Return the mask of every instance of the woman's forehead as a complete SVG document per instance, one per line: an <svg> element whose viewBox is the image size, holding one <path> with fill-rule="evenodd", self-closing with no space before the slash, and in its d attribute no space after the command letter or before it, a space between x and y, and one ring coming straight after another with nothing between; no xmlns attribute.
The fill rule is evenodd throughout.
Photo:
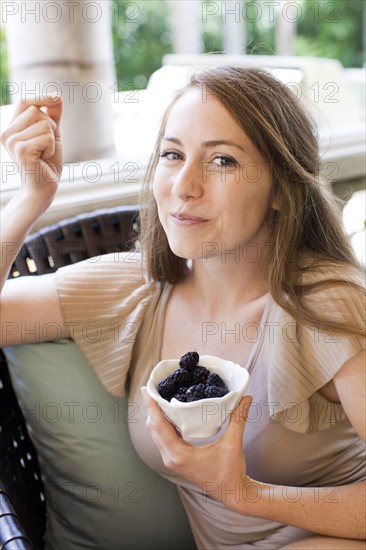
<svg viewBox="0 0 366 550"><path fill-rule="evenodd" d="M164 137L183 139L187 136L202 135L202 140L229 140L241 143L246 150L255 153L255 148L253 144L243 128L236 119L233 113L231 113L219 98L198 86L192 86L186 90L173 106L169 115L164 133Z"/></svg>
<svg viewBox="0 0 366 550"><path fill-rule="evenodd" d="M202 88L196 86L188 88L173 106L167 120L166 133L171 129L177 131L183 131L187 129L192 132L204 129L222 132L224 130L234 130L240 134L243 134L243 130L238 123L233 115L215 95L211 94L203 93Z"/></svg>
<svg viewBox="0 0 366 550"><path fill-rule="evenodd" d="M207 110L215 107L218 110L226 110L226 109L222 102L216 96L211 93L207 94L201 86L193 86L188 88L176 101L173 106L170 113L169 118L183 110L187 116L192 111Z"/></svg>

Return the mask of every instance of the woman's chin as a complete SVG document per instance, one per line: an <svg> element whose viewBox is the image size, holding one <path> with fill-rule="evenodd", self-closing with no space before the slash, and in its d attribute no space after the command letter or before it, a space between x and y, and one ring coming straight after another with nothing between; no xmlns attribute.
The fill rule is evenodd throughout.
<svg viewBox="0 0 366 550"><path fill-rule="evenodd" d="M190 260L194 259L198 260L202 259L202 246L194 247L192 245L188 245L188 243L173 243L169 242L169 245L173 253L177 256L183 259Z"/></svg>

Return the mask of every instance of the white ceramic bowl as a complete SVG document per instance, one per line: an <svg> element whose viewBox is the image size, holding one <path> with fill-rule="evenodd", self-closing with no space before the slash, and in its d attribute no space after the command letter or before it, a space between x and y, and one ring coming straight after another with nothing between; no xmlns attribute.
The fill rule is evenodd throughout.
<svg viewBox="0 0 366 550"><path fill-rule="evenodd" d="M235 363L214 356L206 355L199 358L199 366L206 367L209 371L217 373L224 381L229 391L225 396L218 398L208 398L186 403L173 398L170 402L160 396L158 392L158 384L165 378L179 368L179 359L169 360L164 360L158 363L151 373L147 386L148 393L159 405L167 417L176 427L180 431L183 438L189 440L196 440L211 437L217 434L242 397L249 382L249 374L246 369Z"/></svg>

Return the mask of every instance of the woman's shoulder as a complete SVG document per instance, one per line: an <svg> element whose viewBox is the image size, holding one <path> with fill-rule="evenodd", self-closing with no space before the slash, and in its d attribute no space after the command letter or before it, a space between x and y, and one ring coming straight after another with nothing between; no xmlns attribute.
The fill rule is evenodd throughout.
<svg viewBox="0 0 366 550"><path fill-rule="evenodd" d="M104 308L110 309L111 304L122 304L127 300L129 308L133 303L137 308L142 299L149 299L156 293L161 291L161 287L158 283L149 281L140 254L133 252L125 252L121 253L112 253L85 260L72 265L60 268L55 275L55 286L62 306L66 312L66 307L72 310L81 308L89 314L96 308L100 310Z"/></svg>
<svg viewBox="0 0 366 550"><path fill-rule="evenodd" d="M307 334L322 333L322 339L325 335L336 334L336 339L340 341L344 339L356 337L362 339L364 348L365 322L365 307L366 303L365 278L362 269L337 262L321 260L307 256L302 258L298 265L294 285L294 298L286 293L285 302L277 302L274 296L274 305L271 310L271 320L287 330L293 330L297 333ZM297 342L304 344L304 338ZM288 307L285 306L288 300ZM309 342L313 341L310 337Z"/></svg>
<svg viewBox="0 0 366 550"><path fill-rule="evenodd" d="M322 411L314 416L312 409L315 404L314 399L319 399L318 390L330 381L347 361L366 347L364 334L365 328L365 282L362 271L333 261L319 261L308 257L302 259L297 278L298 290L301 305L307 307L307 311L314 315L312 325L292 315L276 303L273 308L271 318L272 339L267 346L267 351L270 386L269 393L271 402L280 404L274 407L273 418L284 425L299 432L305 432L327 428L345 418L341 406L330 424L328 418L329 408L324 399L321 403ZM285 420L293 414L286 409L294 403L302 410L298 424ZM343 329L337 330L337 326L353 329L347 332ZM283 380L286 380L286 391L284 392ZM321 319L322 324L317 323L317 319Z"/></svg>
<svg viewBox="0 0 366 550"><path fill-rule="evenodd" d="M365 288L366 279L365 278L366 274L364 268L360 266L354 266L347 263L330 259L321 258L310 253L303 253L299 259L296 266L296 271L300 284L314 289L318 287L320 289L328 283L334 287L339 287L343 285L353 285L356 287Z"/></svg>
<svg viewBox="0 0 366 550"><path fill-rule="evenodd" d="M353 322L357 320L360 327L364 324L364 316L366 293L365 272L363 268L334 261L308 257L302 260L299 273L299 289L302 301L320 316L329 321Z"/></svg>
<svg viewBox="0 0 366 550"><path fill-rule="evenodd" d="M56 273L56 280L58 285L83 283L83 286L90 284L109 285L118 285L125 284L130 285L147 284L148 282L146 273L140 253L135 251L129 252L115 252L93 257L61 268Z"/></svg>
<svg viewBox="0 0 366 550"><path fill-rule="evenodd" d="M365 270L361 266L322 257L307 252L302 254L299 258L294 271L294 290L299 302L310 311L314 312L316 317L321 317L325 320L337 322L341 318L351 314L352 309L363 310L365 306L366 275Z"/></svg>

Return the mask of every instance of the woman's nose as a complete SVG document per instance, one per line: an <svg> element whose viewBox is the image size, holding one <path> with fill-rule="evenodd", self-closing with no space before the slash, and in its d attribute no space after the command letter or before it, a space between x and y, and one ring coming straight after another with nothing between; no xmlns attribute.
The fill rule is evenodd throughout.
<svg viewBox="0 0 366 550"><path fill-rule="evenodd" d="M185 163L179 171L175 174L173 183L172 192L174 194L183 200L190 198L196 198L202 195L202 185L203 181L202 174L202 163Z"/></svg>

